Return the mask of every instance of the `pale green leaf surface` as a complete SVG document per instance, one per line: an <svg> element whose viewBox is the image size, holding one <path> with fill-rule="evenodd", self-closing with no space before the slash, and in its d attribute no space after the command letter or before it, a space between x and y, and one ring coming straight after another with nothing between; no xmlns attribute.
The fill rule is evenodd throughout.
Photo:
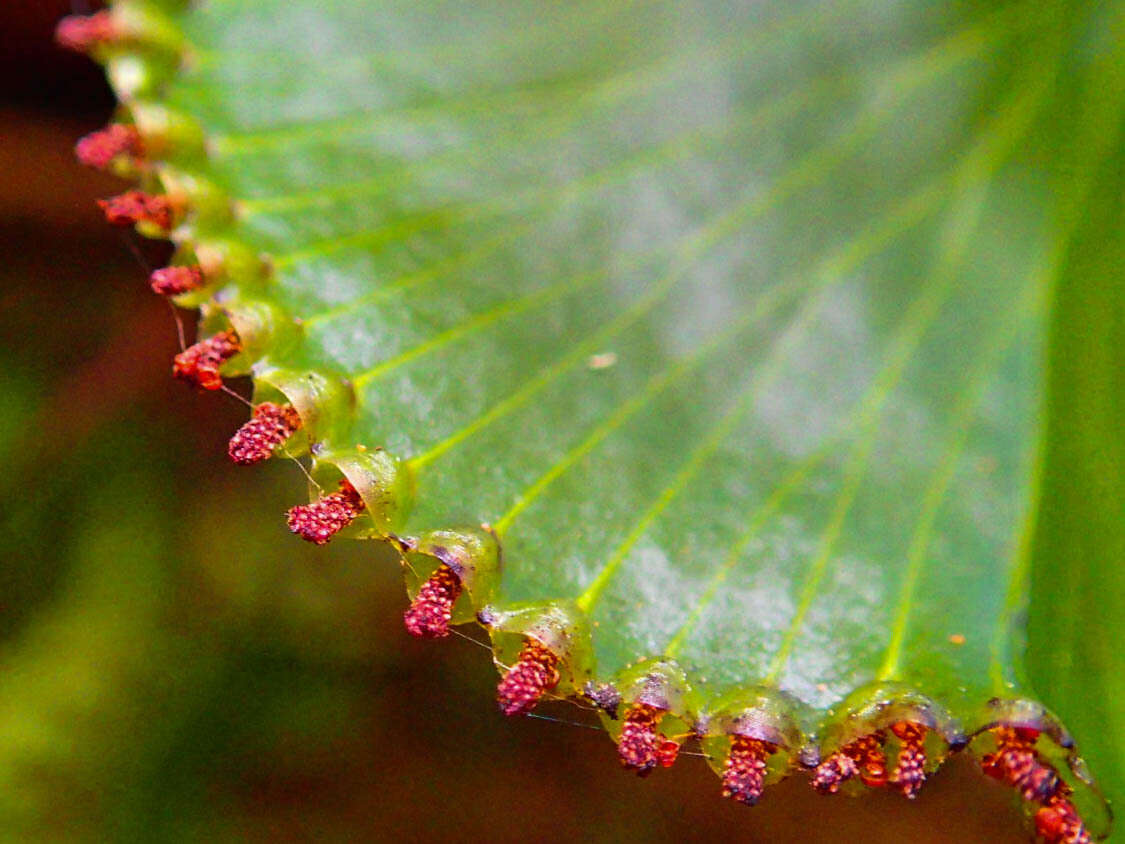
<svg viewBox="0 0 1125 844"><path fill-rule="evenodd" d="M683 715L706 714L723 695L761 685L794 696L802 728L814 736L846 712L845 697L878 684L926 696L967 732L986 725L986 700L1021 698L1023 558L1035 500L1046 330L1052 291L1073 232L1052 166L1089 22L1083 5L849 2L835 4L404 2L217 0L168 14L186 49L185 64L159 87L129 76L131 57L110 59L111 78L136 100L140 126L155 102L201 129L207 155L171 146L161 178L197 201L177 236L189 248L269 256L265 282L232 259L230 279L204 308L215 325L229 315L246 339L261 397L278 386L301 402L303 373L312 372L353 396L308 421L318 479L382 449L401 463L394 510L367 530L413 540L441 530L496 529L504 565L471 596L501 618L519 603L578 607L593 652L571 654L573 681L611 682L642 658L672 658L684 668L695 698Z"/></svg>

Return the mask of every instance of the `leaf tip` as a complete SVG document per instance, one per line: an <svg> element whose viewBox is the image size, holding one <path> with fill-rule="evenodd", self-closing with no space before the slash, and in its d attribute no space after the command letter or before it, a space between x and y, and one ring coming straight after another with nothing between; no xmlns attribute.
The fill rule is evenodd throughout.
<svg viewBox="0 0 1125 844"><path fill-rule="evenodd" d="M1079 816L1073 804L1068 800L1060 798L1037 810L1034 820L1037 833L1049 844L1092 844L1094 839Z"/></svg>
<svg viewBox="0 0 1125 844"><path fill-rule="evenodd" d="M998 780L1016 791L1026 803L1039 806L1034 815L1034 823L1037 833L1049 844L1086 844L1094 840L1071 799L1072 791L1052 765L1042 758L1036 746L1041 732L1029 726L1002 726L991 727L990 732L996 743L995 750L982 756L980 764L985 774Z"/></svg>
<svg viewBox="0 0 1125 844"><path fill-rule="evenodd" d="M149 194L138 190L131 190L105 200L98 200L98 204L105 215L107 222L116 226L130 226L142 222L149 223L166 232L173 226L173 210L170 200L165 196Z"/></svg>
<svg viewBox="0 0 1125 844"><path fill-rule="evenodd" d="M596 684L592 681L588 681L583 688L582 695L611 719L616 720L618 716L618 708L621 702L621 695L619 690L611 683Z"/></svg>

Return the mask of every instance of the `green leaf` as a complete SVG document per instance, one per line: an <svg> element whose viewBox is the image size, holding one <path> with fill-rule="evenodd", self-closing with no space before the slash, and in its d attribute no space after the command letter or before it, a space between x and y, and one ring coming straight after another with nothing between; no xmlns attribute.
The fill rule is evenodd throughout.
<svg viewBox="0 0 1125 844"><path fill-rule="evenodd" d="M1060 764L1096 832L1105 825L1064 732L1028 691L1022 657L1031 542L1042 471L1045 344L1057 280L1071 277L1075 244L1102 231L1078 224L1096 176L1120 187L1120 162L1075 180L1058 152L1079 137L1078 157L1111 157L1120 124L1122 86L1091 89L1091 67L1122 65L1093 36L1121 22L1121 8L1081 4L844 1L836 4L397 2L218 0L192 7L120 0L113 14L134 39L105 49L110 76L146 140L160 185L187 210L173 234L183 262L201 262L214 284L180 303L202 306L204 333L234 326L245 349L225 370L254 374L256 400L290 400L305 421L289 452L309 451L312 475L326 492L344 475L368 504L350 533L389 539L402 551L412 594L440 562L451 563L466 587L453 619L487 624L502 666L513 660L526 634L562 657L560 694L624 698L606 722L616 736L628 707L658 699L663 733L679 741L693 729L721 768L731 732L749 732L778 746L770 776L898 720L919 720L953 748L996 723L1034 723L1047 732L1039 749Z"/></svg>

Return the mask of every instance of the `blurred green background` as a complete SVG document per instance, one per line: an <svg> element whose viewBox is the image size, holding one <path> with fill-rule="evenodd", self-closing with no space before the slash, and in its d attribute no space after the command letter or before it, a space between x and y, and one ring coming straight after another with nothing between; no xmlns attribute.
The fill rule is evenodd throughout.
<svg viewBox="0 0 1125 844"><path fill-rule="evenodd" d="M225 440L245 418L245 409L226 396L195 394L168 376L177 336L169 307L146 290L146 265L159 266L166 248L109 229L92 200L121 190L121 183L78 167L70 152L77 137L106 123L113 105L99 68L51 46L53 22L72 9L65 2L25 2L6 8L0 118L0 456L0 533L6 541L0 588L0 833L2 840L195 841L199 840L614 841L1025 841L1013 796L959 759L942 770L914 804L883 792L861 800L817 798L801 776L774 787L753 811L718 798L719 782L702 760L689 757L643 781L619 769L612 745L601 731L539 718L505 720L491 703L496 676L485 650L461 637L438 643L413 640L401 627L405 599L397 564L372 545L346 541L315 549L287 534L282 513L303 491L290 464L240 470L225 458ZM577 707L545 706L547 718L594 723Z"/></svg>

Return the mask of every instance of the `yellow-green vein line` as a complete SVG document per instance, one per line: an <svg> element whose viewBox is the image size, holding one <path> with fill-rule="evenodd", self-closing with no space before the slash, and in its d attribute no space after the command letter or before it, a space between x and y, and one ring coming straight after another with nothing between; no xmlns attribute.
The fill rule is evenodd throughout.
<svg viewBox="0 0 1125 844"><path fill-rule="evenodd" d="M670 641L665 651L666 656L674 656L699 620L720 586L736 563L747 545L757 533L767 518L779 508L796 487L827 455L835 440L830 439L795 468L781 483L762 506L756 510L745 532L739 537L690 616ZM895 236L907 230L922 219L942 196L941 180L919 191L905 202L895 208L865 234L827 262L820 274L828 276L839 276L856 267L884 246Z"/></svg>
<svg viewBox="0 0 1125 844"><path fill-rule="evenodd" d="M636 12L654 4L655 0L626 0L615 5L606 4L603 0L588 2L577 0L569 5L567 17L562 19L552 18L547 23L540 23L532 27L505 28L488 35L489 55L498 63L508 59L507 52L519 53L535 46L545 47L557 40L560 28L572 21L581 24L581 29L567 34L571 37L581 36L584 30L601 30L612 25L613 17L627 11ZM385 49L336 57L340 63L355 62L361 66L376 59L384 66L394 67L410 59L424 66L438 64L447 65L464 54L481 48L480 33L475 33L470 39L454 42L440 41L435 49L425 50L413 48L394 55ZM229 58L245 63L252 68L261 62L277 60L276 49L256 50L241 44L236 50L200 49L193 51L194 66L203 69ZM212 12L219 2L208 0L208 11Z"/></svg>
<svg viewBox="0 0 1125 844"><path fill-rule="evenodd" d="M395 293L435 279L448 270L463 268L492 254L504 245L532 231L539 220L531 211L523 216L523 221L506 228L500 234L479 243L466 252L449 256L420 271L406 275L355 300L307 317L304 321L305 328L333 320ZM579 199L586 193L605 186L635 171L647 163L666 164L675 160L674 154L690 151L692 143L705 135L692 133L687 137L679 136L614 165L588 174L575 182L524 192L538 199L532 208L554 210L562 203ZM436 213L422 218L409 218L394 228L329 239L301 251L275 258L274 265L281 268L357 243L377 243L386 241L396 234L419 232L430 219L440 219ZM749 122L755 134L799 107L804 95L798 98L781 98L766 104L749 115L748 119L726 128L735 129ZM515 201L510 197L464 206L459 209L494 210L497 216L524 203L518 194ZM472 221L476 215L466 215L459 222Z"/></svg>
<svg viewBox="0 0 1125 844"><path fill-rule="evenodd" d="M843 485L838 495L828 523L821 537L817 555L813 561L794 616L783 638L766 678L766 683L775 683L785 664L830 563L835 545L865 475L878 431L884 405L903 374L917 347L939 310L951 285L966 245L964 236L953 243L948 242L937 267L930 277L922 294L911 305L892 343L887 359L871 389L864 397L859 424L861 435L849 453L845 466Z"/></svg>
<svg viewBox="0 0 1125 844"><path fill-rule="evenodd" d="M325 201L369 197L381 193L423 167L447 159L446 163L470 159L472 154L483 152L492 158L513 147L520 141L531 137L538 142L557 136L589 116L594 109L607 107L626 100L632 105L636 104L633 96L639 89L647 95L660 85L680 79L677 74L660 75L653 72L656 67L682 65L698 73L700 66L743 56L766 37L762 34L750 39L732 37L730 41L739 46L738 50L700 57L680 55L653 65L633 69L602 81L598 88L581 96L584 109L561 109L555 104L551 111L559 118L544 124L528 126L528 121L520 121L520 130L509 133L501 139L494 139L483 149L458 147L450 148L420 162L410 162L390 173L371 179L332 186L322 186L293 193L240 200L239 207L246 217L266 212L299 210L306 207L324 205ZM770 99L776 101L811 100L816 92L831 93L854 81L856 73L838 70L805 83L804 87ZM831 16L841 16L848 4L839 4L833 8ZM647 90L640 87L647 82L649 86Z"/></svg>
<svg viewBox="0 0 1125 844"><path fill-rule="evenodd" d="M746 209L764 212L786 193L829 171L832 164L862 138L867 128L862 123L837 141L837 150L808 158L788 173L762 198L751 200ZM509 511L494 524L498 532L503 533L515 518L549 484L632 413L630 402L620 409L579 446L529 488ZM845 263L863 254L868 241L874 243L883 242L902 229L894 226L893 223L917 220L940 194L940 187L932 185L913 195L904 203L895 209L901 213L892 223L893 234L885 231L886 226L877 226L868 232L868 238L848 244L839 255L825 262L826 266ZM700 243L697 249L706 248L710 240L722 234L717 230ZM727 220L727 228L739 218ZM647 392L633 401L639 401Z"/></svg>
<svg viewBox="0 0 1125 844"><path fill-rule="evenodd" d="M456 325L433 338L371 368L355 377L353 383L358 388L401 365L446 345L509 316L551 301L556 298L578 292L604 277L609 270L601 268L574 278L569 278L520 298L507 301L495 308ZM682 252L674 259L686 264L717 240L733 231L740 221L755 212L761 213L769 208L782 194L771 192L739 203L735 207L681 238L680 245ZM665 250L662 245L656 249L632 257L627 266L640 265Z"/></svg>
<svg viewBox="0 0 1125 844"><path fill-rule="evenodd" d="M695 127L654 146L641 149L624 159L561 185L539 186L515 194L428 212L396 221L390 228L331 237L298 250L273 256L274 267L285 268L350 247L374 245L390 241L395 236L420 232L431 222L465 223L483 218L490 211L497 215L527 207L551 210L566 201L572 201L636 172L645 165L666 165L691 152L697 142L718 141L748 126L752 135L759 134L794 113L815 97L829 93L845 82L838 76L821 79L816 85L771 99L729 124L719 127ZM852 131L825 146L827 150L840 146L841 155L861 143L891 111L892 102L884 102ZM940 68L934 65L923 66L924 73L915 76L916 65L925 63L925 57L953 47L950 39L921 56L914 56L900 64L898 72L908 78L895 94L904 95L926 81L930 72L938 72ZM386 295L396 285L388 285L349 303L308 317L305 324L325 321ZM527 213L522 221L489 242L498 246L532 230L539 220ZM960 51L954 49L950 57L952 65L972 55L962 44ZM491 249L466 253L479 256L491 254ZM427 270L415 275L426 279L434 277Z"/></svg>
<svg viewBox="0 0 1125 844"><path fill-rule="evenodd" d="M674 499L731 431L744 413L750 409L749 399L758 394L777 373L780 364L779 347L775 346L768 359L774 366L758 372L748 387L749 392L739 401L704 443L694 451L676 477L633 528L596 577L578 599L579 606L588 611L633 547L652 523ZM848 270L857 266L900 233L905 231L924 214L927 205L941 195L931 189L924 189L902 205L911 212L905 216L887 215L861 238L849 244L829 260L816 276L820 282L813 287L822 291L838 282ZM810 296L802 312L787 328L782 341L797 337L814 315L818 297Z"/></svg>
<svg viewBox="0 0 1125 844"><path fill-rule="evenodd" d="M629 310L614 319L588 341L580 345L550 368L473 422L426 452L411 459L411 464L418 468L432 461L455 445L521 405L555 377L582 358L586 349L594 348L645 314L668 293L687 268L686 264L665 276L652 290ZM863 237L853 240L845 251L835 258L825 262L823 272L829 272L833 263L841 267L851 264L871 246L881 244L902 229L893 223L872 227ZM910 225L927 212L941 195L940 186L936 183L909 197L907 201L896 205L893 217L898 221ZM758 201L758 212L763 212L780 197L775 197L769 202Z"/></svg>
<svg viewBox="0 0 1125 844"><path fill-rule="evenodd" d="M831 437L819 448L810 454L795 467L772 492L762 505L754 512L746 528L731 548L720 567L685 621L669 641L664 650L664 658L672 658L677 656L686 639L697 626L704 613L716 596L720 587L740 559L743 552L765 524L826 457L837 442Z"/></svg>
<svg viewBox="0 0 1125 844"><path fill-rule="evenodd" d="M527 107L541 100L554 112L558 109L561 94L565 93L576 101L606 95L615 98L626 95L647 83L650 91L662 82L664 73L672 72L681 64L698 68L712 62L725 60L727 52L733 45L735 56L747 54L759 47L777 32L802 32L810 20L825 28L842 19L856 0L847 0L827 10L807 8L761 27L748 38L733 34L723 38L708 53L701 55L679 53L638 67L628 66L622 71L601 79L581 78L499 88L468 94L461 92L454 98L444 98L388 110L356 112L307 123L212 135L211 148L215 154L228 158L266 148L281 148L293 144L324 139L336 140L353 132L363 133L387 118L405 119L430 116L433 121L445 118L450 111L471 113L477 104L486 106L494 113L499 102L511 101L515 107Z"/></svg>
<svg viewBox="0 0 1125 844"><path fill-rule="evenodd" d="M353 380L355 387L361 389L373 380L402 365L508 317L548 303L561 297L579 292L602 278L605 274L603 270L589 272L575 279L568 278L521 298L507 301L492 310L482 313L451 328L424 342L357 375Z"/></svg>
<svg viewBox="0 0 1125 844"><path fill-rule="evenodd" d="M940 260L927 286L929 291L913 303L904 320L905 331L897 336L891 351L891 366L883 370L872 394L866 397L861 422L863 434L848 456L844 483L822 537L819 551L811 566L810 573L794 616L768 672L767 682L775 684L787 660L829 564L836 541L864 477L885 401L889 396L922 337L926 326L937 310L960 262L980 213L979 186L1009 153L1028 128L1045 88L1037 85L1021 91L993 122L989 129L956 169L953 187L960 192L962 211L951 219L942 239Z"/></svg>
<svg viewBox="0 0 1125 844"><path fill-rule="evenodd" d="M945 291L952 276L946 272L943 284L930 288L929 295L922 296L923 309L915 308L915 313L906 323L909 329L896 342L891 365L883 370L861 411L861 436L849 454L844 473L844 483L838 495L829 520L820 540L818 553L813 562L793 618L765 679L766 684L775 684L785 664L830 563L835 545L866 473L884 403L901 375L917 342L921 339L921 330L929 326L941 299L933 294L935 290Z"/></svg>
<svg viewBox="0 0 1125 844"><path fill-rule="evenodd" d="M420 232L431 222L464 223L484 219L490 211L497 216L522 209L530 209L521 222L512 226L489 243L504 243L530 231L540 220L532 212L555 210L562 203L575 200L631 174L646 165L667 165L692 150L695 143L708 140L719 141L748 126L757 134L798 110L813 93L826 93L818 89L814 92L802 91L769 101L736 122L720 127L713 139L708 137L713 127L695 128L652 147L644 148L622 160L584 175L579 179L555 185L533 187L510 195L457 205L404 218L383 229L353 233L324 239L299 250L274 256L274 267L284 268L350 247L375 245L389 241L395 236ZM310 316L305 323L326 320L385 294L393 286L389 285L341 307ZM826 80L825 88L830 90L831 80Z"/></svg>
<svg viewBox="0 0 1125 844"><path fill-rule="evenodd" d="M759 299L755 308L686 357L649 380L644 389L622 405L522 493L515 503L493 526L502 535L512 523L544 490L632 416L670 386L693 371L703 362L765 316L784 303L786 296L793 294L793 290L778 285Z"/></svg>
<svg viewBox="0 0 1125 844"><path fill-rule="evenodd" d="M666 657L674 656L700 619L707 605L714 599L718 589L737 563L746 547L758 533L768 518L774 514L798 485L827 457L833 447L838 444L838 435L827 438L822 445L803 460L792 470L751 517L746 529L735 542L720 568L710 582L699 602L683 625L672 638L665 650ZM841 431L846 430L855 420L855 416L841 427Z"/></svg>
<svg viewBox="0 0 1125 844"><path fill-rule="evenodd" d="M349 248L370 247L389 242L397 237L403 237L425 231L432 225L447 225L463 221L458 219L472 206L457 206L431 211L397 220L391 225L380 229L357 232L316 242L304 248L271 256L272 266L278 271Z"/></svg>
<svg viewBox="0 0 1125 844"><path fill-rule="evenodd" d="M885 656L876 678L881 681L894 679L899 669L914 598L940 512L974 423L977 419L975 412L1004 350L1008 348L1027 316L1029 296L1025 293L1017 310L1017 318L1008 320L1004 329L995 332L977 367L970 377L953 411L953 418L946 444L923 498L923 504L907 553L907 571L902 584ZM1040 286L1034 283L1031 290L1037 290Z"/></svg>
<svg viewBox="0 0 1125 844"><path fill-rule="evenodd" d="M574 346L572 350L523 386L470 423L421 454L409 459L409 465L416 470L422 468L487 426L522 406L557 377L581 361L618 334L642 318L664 299L677 283L684 277L682 273L669 275L627 310L616 317L584 342Z"/></svg>
<svg viewBox="0 0 1125 844"><path fill-rule="evenodd" d="M851 129L807 157L786 173L765 193L750 200L734 215L726 219L722 227L711 233L706 229L698 234L695 248L706 248L711 239L728 230L741 213L745 219L762 214L788 195L826 175L847 158L892 111L897 99L893 98L880 109L857 120ZM598 278L593 273L576 286L571 279L509 303L448 330L440 335L368 370L354 379L358 387L402 364L462 337L481 327L572 290L580 289ZM930 77L938 68L948 66L940 62L923 61L920 71L910 67L901 86L894 89L899 98ZM949 54L960 56L968 45L963 43L955 50L952 45L961 41L957 38L945 43L940 49L931 50L929 54ZM979 47L979 41L974 37L969 41Z"/></svg>
<svg viewBox="0 0 1125 844"><path fill-rule="evenodd" d="M767 362L740 392L739 396L702 443L694 449L673 478L610 556L598 574L576 600L578 606L588 614L631 550L652 524L698 473L719 447L734 430L753 406L752 402L779 371L784 356L781 352L783 346L795 339L811 322L820 302L820 296L810 295L798 314L786 328L767 356Z"/></svg>
<svg viewBox="0 0 1125 844"><path fill-rule="evenodd" d="M372 380L399 366L512 315L584 289L605 276L609 270L604 267L573 278L569 278L520 298L506 301L497 307L450 328L435 337L375 366L356 376L353 383L360 389ZM749 202L745 201L691 233L685 234L680 241L682 252L677 260L688 261L690 256L705 248L716 239L730 232L750 211L767 209L771 203L769 198L756 197ZM624 266L641 266L666 249L662 243L658 248L630 257Z"/></svg>

